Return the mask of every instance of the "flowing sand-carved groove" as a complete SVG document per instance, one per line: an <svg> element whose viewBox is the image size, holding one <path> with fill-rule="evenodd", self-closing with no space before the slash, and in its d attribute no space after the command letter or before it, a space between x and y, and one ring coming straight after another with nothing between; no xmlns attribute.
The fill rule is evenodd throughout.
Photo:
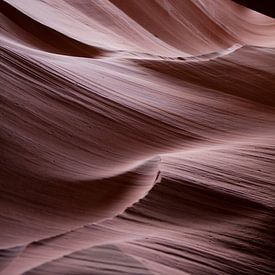
<svg viewBox="0 0 275 275"><path fill-rule="evenodd" d="M274 267L273 259L275 228L274 202L275 162L275 20L230 1L190 0L138 0L64 1L6 0L1 2L1 137L0 230L0 275L81 274L272 274Z"/></svg>

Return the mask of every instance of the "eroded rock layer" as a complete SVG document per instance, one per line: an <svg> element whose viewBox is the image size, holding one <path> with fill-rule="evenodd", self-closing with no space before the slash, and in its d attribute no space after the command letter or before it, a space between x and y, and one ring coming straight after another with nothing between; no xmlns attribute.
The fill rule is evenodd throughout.
<svg viewBox="0 0 275 275"><path fill-rule="evenodd" d="M274 274L275 194L275 20L229 0L214 1L210 0L43 0L3 0L1 4L1 121L0 148L1 152L0 185L0 275L54 275L173 274L177 275L186 274Z"/></svg>

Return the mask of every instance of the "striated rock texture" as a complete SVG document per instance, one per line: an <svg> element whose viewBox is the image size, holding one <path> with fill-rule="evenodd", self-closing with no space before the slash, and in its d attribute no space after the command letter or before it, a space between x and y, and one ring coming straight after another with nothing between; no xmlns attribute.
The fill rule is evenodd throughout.
<svg viewBox="0 0 275 275"><path fill-rule="evenodd" d="M263 275L274 274L275 222L275 19L227 0L25 0L3 0L1 4L1 61L0 208L0 275L111 275L116 274L145 275L218 274Z"/></svg>

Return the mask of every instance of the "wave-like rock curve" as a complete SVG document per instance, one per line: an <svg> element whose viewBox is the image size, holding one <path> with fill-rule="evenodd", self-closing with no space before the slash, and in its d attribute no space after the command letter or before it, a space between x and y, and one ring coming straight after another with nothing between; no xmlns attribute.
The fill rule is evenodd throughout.
<svg viewBox="0 0 275 275"><path fill-rule="evenodd" d="M85 274L179 274L273 274L274 268L273 260L275 228L275 172L275 94L275 20L229 0L216 1L204 0L137 0L63 1L6 0L1 2L1 125L0 146L1 150L0 187L0 275Z"/></svg>

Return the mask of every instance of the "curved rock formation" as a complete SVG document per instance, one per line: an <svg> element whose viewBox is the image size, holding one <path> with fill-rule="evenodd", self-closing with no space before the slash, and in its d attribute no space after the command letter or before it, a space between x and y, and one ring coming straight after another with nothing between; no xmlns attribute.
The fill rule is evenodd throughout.
<svg viewBox="0 0 275 275"><path fill-rule="evenodd" d="M164 274L274 274L275 200L275 20L229 0L214 1L208 0L63 0L25 1L5 0L1 2L1 88L0 249L0 275L90 274Z"/></svg>

